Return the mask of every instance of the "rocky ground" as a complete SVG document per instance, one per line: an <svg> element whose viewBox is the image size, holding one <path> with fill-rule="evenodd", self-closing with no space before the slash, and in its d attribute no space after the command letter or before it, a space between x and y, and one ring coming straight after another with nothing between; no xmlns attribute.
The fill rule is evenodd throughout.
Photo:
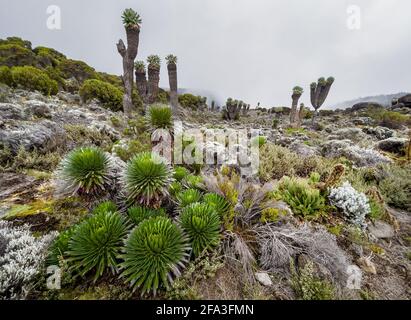
<svg viewBox="0 0 411 320"><path fill-rule="evenodd" d="M61 91L56 97L47 97L39 93L1 86L0 91L0 154L0 218L10 221L17 226L28 224L33 234L41 235L56 231L60 231L77 222L85 215L90 205L74 199L58 199L55 195L53 180L55 171L62 157L76 146L96 145L125 161L134 153L149 149L149 137L140 118L126 119L121 112L113 112L96 103L82 104L78 95ZM180 116L186 128L209 128L260 129L268 143L284 147L301 159L336 162L343 160L350 168L346 175L355 187L365 183L356 181L360 174L378 175L380 166L397 164L406 165L405 150L409 140L407 127L392 129L380 125L359 111L335 113L320 118L320 126L313 130L307 118L300 129L287 129L288 116L256 110L251 110L237 121L223 121L219 112L184 110ZM328 272L354 264L362 269L361 289L350 290L339 284L340 298L371 299L411 299L410 272L411 215L405 209L392 207L389 197L385 196L387 213L384 218L368 222L367 230L362 234L348 228L338 229L339 224L328 221L321 223L329 230L324 237L332 236L341 256L331 263L335 266L317 272L335 280ZM290 273L271 268L265 268L257 262L252 268L255 278L246 285L242 273L221 258L209 257L197 267L194 263L167 298L179 298L241 299L246 298L269 299L294 299L298 297L290 284ZM56 295L35 287L29 296L37 299L48 298L70 299L75 298L129 298L137 296L124 294L121 285L115 281L102 279L95 287L88 282L72 286ZM305 222L291 216L278 231L290 236L297 232L295 228L315 228L321 222ZM324 265L315 259L314 248L307 245L298 255L297 263L306 264L305 259L314 261L315 267L321 269ZM261 184L282 178L271 172L261 176ZM397 178L403 181L401 188L410 188L411 178L408 174ZM410 208L410 190L403 190L407 196L405 207ZM204 167L203 174L210 174L213 168ZM273 126L273 118L278 118L278 124ZM198 276L194 270L202 270ZM308 229L307 234L316 233Z"/></svg>

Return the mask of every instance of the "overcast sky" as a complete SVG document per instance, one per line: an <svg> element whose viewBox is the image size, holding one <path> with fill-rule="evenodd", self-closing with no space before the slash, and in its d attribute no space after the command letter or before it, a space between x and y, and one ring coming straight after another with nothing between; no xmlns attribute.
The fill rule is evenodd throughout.
<svg viewBox="0 0 411 320"><path fill-rule="evenodd" d="M334 76L336 80L326 103L330 104L362 96L411 91L411 1L405 0L203 0L0 0L0 38L15 35L30 40L34 46L41 45L52 47L72 58L85 61L99 71L120 74L122 70L121 59L114 44L125 35L120 16L124 8L131 7L140 13L142 21L138 59L145 59L148 54L159 54L162 58L171 52L179 57L178 69L179 86L210 91L223 100L230 96L255 104L259 101L266 106L290 105L291 89L296 85L304 86L305 92L301 100L309 105L309 84L321 76ZM46 9L50 5L57 5L61 7L62 30L49 30L46 25L47 16ZM357 5L361 10L361 27L358 31L347 28L347 8L351 5ZM167 71L164 64L161 74L161 86L168 87Z"/></svg>

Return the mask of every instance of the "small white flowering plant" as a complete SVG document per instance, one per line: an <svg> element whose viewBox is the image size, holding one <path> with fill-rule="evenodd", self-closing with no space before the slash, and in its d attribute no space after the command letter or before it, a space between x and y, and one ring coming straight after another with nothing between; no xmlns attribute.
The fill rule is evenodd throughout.
<svg viewBox="0 0 411 320"><path fill-rule="evenodd" d="M349 182L345 182L341 187L331 188L328 196L330 203L342 211L348 221L357 226L364 228L366 227L365 218L371 211L368 199L364 193L359 192L353 188Z"/></svg>

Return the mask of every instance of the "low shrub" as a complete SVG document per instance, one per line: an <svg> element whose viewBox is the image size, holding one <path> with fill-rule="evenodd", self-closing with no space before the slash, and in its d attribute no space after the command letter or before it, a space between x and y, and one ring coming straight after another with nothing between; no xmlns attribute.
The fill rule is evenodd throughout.
<svg viewBox="0 0 411 320"><path fill-rule="evenodd" d="M407 164L402 166L398 165L384 166L384 170L385 174L384 178L379 182L378 187L385 199L386 203L394 207L406 210L409 212L411 211L411 181L409 177L411 176L411 164Z"/></svg>
<svg viewBox="0 0 411 320"><path fill-rule="evenodd" d="M321 280L314 272L314 266L312 262L308 262L299 272L296 271L294 266L292 264L291 269L292 275L291 284L299 299L306 300L333 300L335 297L335 290L332 284L324 280Z"/></svg>
<svg viewBox="0 0 411 320"><path fill-rule="evenodd" d="M8 37L5 39L0 39L0 45L4 45L9 44L17 45L24 48L31 50L32 49L32 45L30 41L21 39L20 37L12 36L13 37Z"/></svg>
<svg viewBox="0 0 411 320"><path fill-rule="evenodd" d="M3 83L9 86L13 86L13 80L11 70L8 66L0 66L0 83Z"/></svg>
<svg viewBox="0 0 411 320"><path fill-rule="evenodd" d="M75 78L78 82L82 83L88 79L97 78L97 75L94 69L86 64L85 62L76 60L69 59L65 59L60 62L58 66L59 71L60 71L65 79Z"/></svg>
<svg viewBox="0 0 411 320"><path fill-rule="evenodd" d="M56 67L60 62L65 60L66 56L54 49L42 46L40 46L33 49L33 51L37 57L36 57L38 61L42 67Z"/></svg>
<svg viewBox="0 0 411 320"><path fill-rule="evenodd" d="M25 299L35 285L34 280L41 272L43 264L48 252L48 247L57 234L53 233L44 236L34 237L31 233L28 225L24 225L20 227L13 226L11 222L4 221L0 221L0 295L1 299Z"/></svg>
<svg viewBox="0 0 411 320"><path fill-rule="evenodd" d="M11 70L13 85L22 87L28 90L37 90L46 95L54 95L58 93L58 83L54 80L50 79L46 72L31 66L23 66L21 67L13 67Z"/></svg>
<svg viewBox="0 0 411 320"><path fill-rule="evenodd" d="M21 146L18 151L17 154L13 154L7 146L0 149L0 169L5 169L14 171L19 172L30 169L50 172L54 170L58 165L60 163L61 157L59 152L50 152L45 154L41 153L36 150L30 151L25 150L24 146Z"/></svg>
<svg viewBox="0 0 411 320"><path fill-rule="evenodd" d="M147 152L151 150L151 140L149 135L141 135L138 139L134 139L129 141L126 146L114 145L113 149L117 156L123 160L123 161L127 161L137 154L144 152Z"/></svg>
<svg viewBox="0 0 411 320"><path fill-rule="evenodd" d="M74 125L68 124L63 126L65 131L66 131L67 139L74 144L80 146L88 146L93 145L101 148L106 151L110 151L115 140L115 138L110 133L103 130L99 130L85 125Z"/></svg>
<svg viewBox="0 0 411 320"><path fill-rule="evenodd" d="M384 111L377 115L377 117L380 125L386 127L393 129L398 129L405 125L410 124L411 124L411 117L407 115L402 114L398 112L392 111Z"/></svg>
<svg viewBox="0 0 411 320"><path fill-rule="evenodd" d="M10 67L19 66L34 66L37 64L35 55L30 49L23 46L19 44L9 42L7 43L0 44L0 65L5 65Z"/></svg>
<svg viewBox="0 0 411 320"><path fill-rule="evenodd" d="M325 208L325 200L323 196L321 196L320 191L310 186L306 180L296 178L292 178L284 177L279 186L278 193L282 200L286 202L291 208L294 214L310 219L312 218L316 218L324 214Z"/></svg>
<svg viewBox="0 0 411 320"><path fill-rule="evenodd" d="M185 94L179 95L178 100L180 105L184 107L185 108L196 109L202 105L203 101L202 97L200 96L195 96L191 94L187 93Z"/></svg>
<svg viewBox="0 0 411 320"><path fill-rule="evenodd" d="M265 143L260 149L259 177L264 181L269 181L275 179L280 179L284 176L290 176L297 175L303 177L309 176L311 172L316 171L321 164L320 159L314 156L312 157L300 157L295 153L284 147L272 144L273 143Z"/></svg>
<svg viewBox="0 0 411 320"><path fill-rule="evenodd" d="M84 82L79 91L80 96L84 102L87 102L94 98L96 99L106 107L114 111L122 110L123 92L117 87L109 83L94 79L89 79Z"/></svg>

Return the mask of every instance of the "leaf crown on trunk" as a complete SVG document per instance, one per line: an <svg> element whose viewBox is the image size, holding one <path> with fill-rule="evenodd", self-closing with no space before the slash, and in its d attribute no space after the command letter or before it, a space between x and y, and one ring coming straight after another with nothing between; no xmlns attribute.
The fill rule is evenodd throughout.
<svg viewBox="0 0 411 320"><path fill-rule="evenodd" d="M161 61L160 57L157 55L151 55L147 57L147 61L149 65L149 68L160 69Z"/></svg>
<svg viewBox="0 0 411 320"><path fill-rule="evenodd" d="M123 25L127 28L134 27L139 27L142 22L140 15L137 12L130 8L128 8L124 10L122 14Z"/></svg>
<svg viewBox="0 0 411 320"><path fill-rule="evenodd" d="M143 61L136 61L134 65L136 70L141 72L145 72L146 68L145 62Z"/></svg>
<svg viewBox="0 0 411 320"><path fill-rule="evenodd" d="M166 59L168 65L169 64L177 64L177 56L170 54L168 55L167 55L165 59Z"/></svg>

